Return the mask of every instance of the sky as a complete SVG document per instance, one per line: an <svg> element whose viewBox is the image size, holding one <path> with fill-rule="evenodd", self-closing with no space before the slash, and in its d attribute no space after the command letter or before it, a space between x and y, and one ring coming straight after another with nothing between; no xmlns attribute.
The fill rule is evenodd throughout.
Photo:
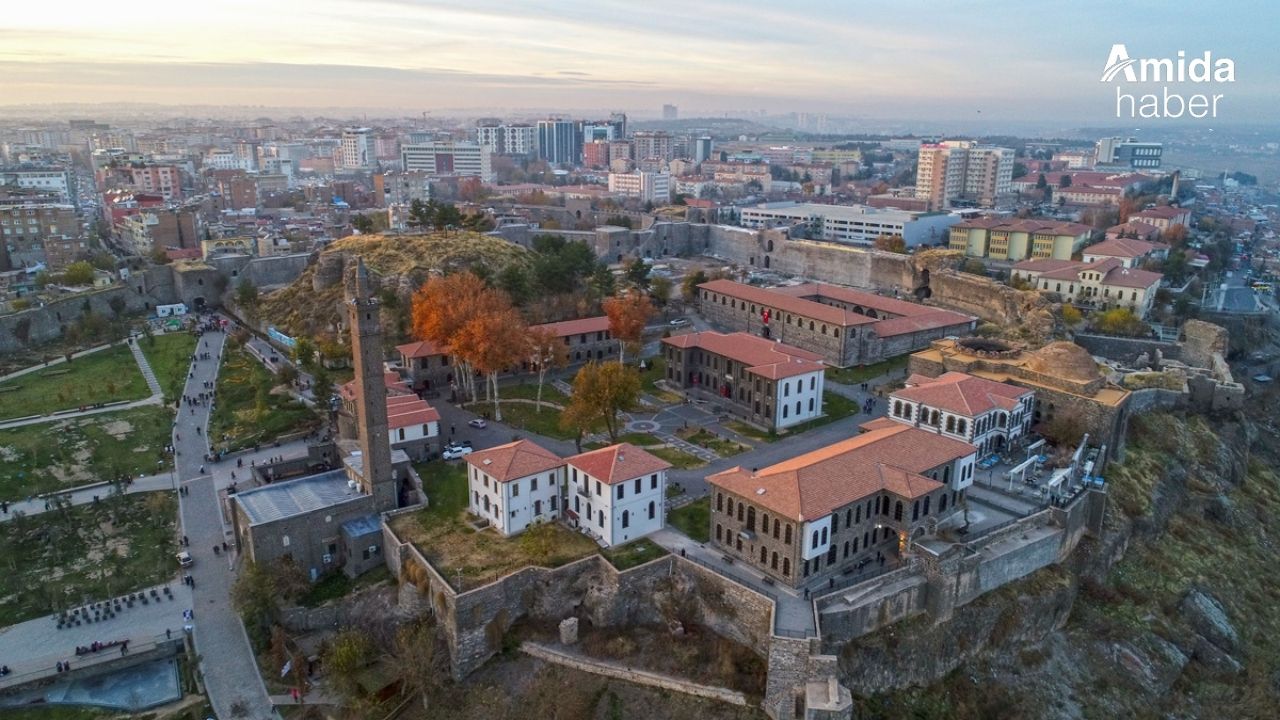
<svg viewBox="0 0 1280 720"><path fill-rule="evenodd" d="M1115 88L1099 80L1113 43L1124 43L1133 57L1196 56L1205 51L1235 61L1236 83L1211 89L1186 85L1181 91L1224 93L1219 109L1222 122L1271 122L1280 110L1280 44L1271 37L1280 25L1280 3L1261 1L994 1L734 0L554 0L473 0L437 3L430 0L115 0L16 2L0 15L0 104L123 102L404 109L408 110L602 108L657 115L663 103L677 104L685 117L749 110L821 112L871 118L975 119L981 117L1104 123L1115 119Z"/></svg>

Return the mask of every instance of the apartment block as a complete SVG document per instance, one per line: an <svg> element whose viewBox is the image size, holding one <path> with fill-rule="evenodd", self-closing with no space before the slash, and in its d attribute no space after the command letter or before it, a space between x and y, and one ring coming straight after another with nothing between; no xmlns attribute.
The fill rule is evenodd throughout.
<svg viewBox="0 0 1280 720"><path fill-rule="evenodd" d="M642 202L651 202L663 205L671 200L671 176L664 172L656 172L636 171L631 173L609 173L609 191L638 199Z"/></svg>
<svg viewBox="0 0 1280 720"><path fill-rule="evenodd" d="M401 149L402 168L406 171L422 171L434 176L453 175L468 177L478 177L485 182L492 182L491 151L486 147L477 143L461 142L436 141L423 143L403 145Z"/></svg>
<svg viewBox="0 0 1280 720"><path fill-rule="evenodd" d="M949 232L949 249L960 251L971 257L1016 261L1031 258L1068 260L1089 241L1093 228L1084 224L1032 219L1010 220L995 218L978 218L951 225Z"/></svg>
<svg viewBox="0 0 1280 720"><path fill-rule="evenodd" d="M967 206L994 207L1001 199L1012 194L1012 174L1015 152L1009 148L979 145L971 141L948 141L921 145L918 151L916 197L928 199L930 209L939 210L955 206Z"/></svg>

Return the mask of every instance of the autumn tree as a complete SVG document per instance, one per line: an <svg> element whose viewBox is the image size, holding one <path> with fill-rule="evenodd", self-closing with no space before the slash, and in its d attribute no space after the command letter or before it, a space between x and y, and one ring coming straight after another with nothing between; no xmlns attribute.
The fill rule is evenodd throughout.
<svg viewBox="0 0 1280 720"><path fill-rule="evenodd" d="M892 234L894 235L882 235L876 238L875 243L875 249L887 252L902 254L906 254L907 250L904 238L900 235Z"/></svg>
<svg viewBox="0 0 1280 720"><path fill-rule="evenodd" d="M542 403L541 397L547 371L553 367L559 368L564 366L567 359L563 344L553 332L546 328L531 328L527 334L527 343L530 365L538 372L538 385L537 390L535 412L540 413Z"/></svg>
<svg viewBox="0 0 1280 720"><path fill-rule="evenodd" d="M502 422L501 408L499 400L498 375L522 360L524 355L526 328L523 320L500 290L488 290L493 296L493 306L470 317L463 325L450 346L467 364L486 377L486 396L492 400L495 420Z"/></svg>
<svg viewBox="0 0 1280 720"><path fill-rule="evenodd" d="M691 303L696 300L699 285L708 282L709 278L704 270L699 270L685 275L682 281L682 285L681 289L683 298L687 303Z"/></svg>
<svg viewBox="0 0 1280 720"><path fill-rule="evenodd" d="M598 427L604 427L612 441L616 442L620 427L619 414L635 406L640 394L641 384L639 372L635 369L618 363L599 363L592 360L581 368L574 379L572 396L561 417L561 424L564 429L575 431L579 442L585 434Z"/></svg>
<svg viewBox="0 0 1280 720"><path fill-rule="evenodd" d="M1187 228L1181 224L1174 224L1162 233L1161 240L1174 248L1178 248L1184 245L1187 239Z"/></svg>
<svg viewBox="0 0 1280 720"><path fill-rule="evenodd" d="M608 316L610 333L620 342L619 364L623 362L626 348L630 345L634 348L638 348L645 325L655 312L651 301L645 294L633 290L605 299L602 304L604 312Z"/></svg>
<svg viewBox="0 0 1280 720"><path fill-rule="evenodd" d="M673 285L672 281L668 278L663 276L657 276L652 279L650 287L650 296L659 307L665 307L671 300Z"/></svg>

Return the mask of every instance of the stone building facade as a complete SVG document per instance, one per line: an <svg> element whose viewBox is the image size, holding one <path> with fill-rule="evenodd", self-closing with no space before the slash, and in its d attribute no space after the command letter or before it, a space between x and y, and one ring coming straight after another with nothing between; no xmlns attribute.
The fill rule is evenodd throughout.
<svg viewBox="0 0 1280 720"><path fill-rule="evenodd" d="M1033 414L1035 394L1033 390L960 373L948 372L936 378L909 376L904 388L894 391L888 399L888 420L926 429L974 445L983 454L1002 450L1030 431Z"/></svg>
<svg viewBox="0 0 1280 720"><path fill-rule="evenodd" d="M907 549L912 541L934 533L938 524L956 512L973 477L977 449L966 443L896 423L887 423L858 436L753 472L739 467L708 476L712 490L711 541L728 555L791 587L812 587Z"/></svg>
<svg viewBox="0 0 1280 720"><path fill-rule="evenodd" d="M821 416L825 371L820 355L741 332L726 334L711 332L697 332L662 339L662 354L666 361L666 379L682 388L698 390L710 394L736 414L750 422L770 430L786 428Z"/></svg>
<svg viewBox="0 0 1280 720"><path fill-rule="evenodd" d="M726 280L715 280L699 286L698 303L700 312L709 322L729 329L776 340L819 355L829 364L841 368L878 362L926 347L935 339L970 334L976 325L976 317L837 286L815 283L766 289Z"/></svg>

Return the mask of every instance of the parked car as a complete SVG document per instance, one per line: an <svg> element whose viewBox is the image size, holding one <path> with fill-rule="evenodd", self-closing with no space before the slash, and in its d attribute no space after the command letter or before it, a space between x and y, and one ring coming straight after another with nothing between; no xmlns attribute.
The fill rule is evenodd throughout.
<svg viewBox="0 0 1280 720"><path fill-rule="evenodd" d="M181 568L186 568L191 567L194 563L193 559L189 552L183 551L176 555L177 561Z"/></svg>
<svg viewBox="0 0 1280 720"><path fill-rule="evenodd" d="M473 449L470 447L462 445L447 445L442 453L443 460L456 460L472 453Z"/></svg>
<svg viewBox="0 0 1280 720"><path fill-rule="evenodd" d="M487 421L482 418L475 418L468 422L468 426L479 429L485 429L487 426Z"/></svg>
<svg viewBox="0 0 1280 720"><path fill-rule="evenodd" d="M682 327L686 326L690 324L690 320L687 318L680 317L682 318L676 318L669 321L669 326L674 327Z"/></svg>

